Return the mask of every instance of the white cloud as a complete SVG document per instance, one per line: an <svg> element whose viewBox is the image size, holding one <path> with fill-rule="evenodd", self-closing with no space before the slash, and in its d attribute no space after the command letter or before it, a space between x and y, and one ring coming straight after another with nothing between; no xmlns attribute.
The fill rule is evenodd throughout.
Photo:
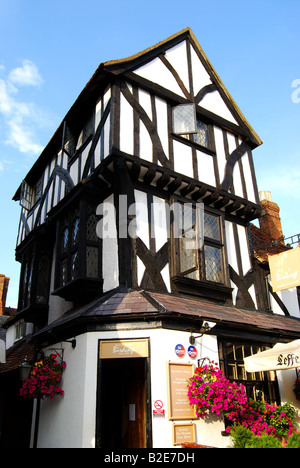
<svg viewBox="0 0 300 468"><path fill-rule="evenodd" d="M18 67L12 70L9 75L8 80L12 83L17 86L39 86L44 82L40 74L36 65L32 61L28 60L23 60L22 67Z"/></svg>
<svg viewBox="0 0 300 468"><path fill-rule="evenodd" d="M5 170L4 169L3 163L0 161L0 174L1 172L1 171Z"/></svg>
<svg viewBox="0 0 300 468"><path fill-rule="evenodd" d="M38 141L37 135L35 134L34 129L42 128L49 125L49 119L45 117L44 112L33 103L29 101L27 102L19 98L19 87L30 86L39 87L43 81L36 65L27 59L22 62L22 67L18 67L12 70L8 75L7 79L0 79L0 116L2 115L6 128L6 134L2 142L17 149L22 153L33 155L37 155L42 151L43 147ZM5 69L4 65L0 68L4 73Z"/></svg>

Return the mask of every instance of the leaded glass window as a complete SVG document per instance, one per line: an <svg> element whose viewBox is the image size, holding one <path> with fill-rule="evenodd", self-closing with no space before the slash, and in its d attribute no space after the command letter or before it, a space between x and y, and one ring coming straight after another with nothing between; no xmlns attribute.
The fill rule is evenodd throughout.
<svg viewBox="0 0 300 468"><path fill-rule="evenodd" d="M78 216L76 216L73 223L72 236L72 245L76 245L78 243L79 237L79 232L80 220Z"/></svg>
<svg viewBox="0 0 300 468"><path fill-rule="evenodd" d="M62 252L66 252L68 248L69 236L69 227L67 226L63 229L62 240Z"/></svg>
<svg viewBox="0 0 300 468"><path fill-rule="evenodd" d="M195 104L184 104L178 106L173 109L173 129L174 133L182 135L191 133L196 132L196 121Z"/></svg>
<svg viewBox="0 0 300 468"><path fill-rule="evenodd" d="M41 306L48 307L48 302L50 282L52 258L52 248L51 239L47 238L38 234L32 241L25 251L20 254L19 259L22 263L21 278L22 287L20 287L19 310L28 309L30 314L36 306L39 306L41 311Z"/></svg>
<svg viewBox="0 0 300 468"><path fill-rule="evenodd" d="M208 125L201 121L197 119L195 109L195 105L192 103L176 106L173 110L173 130L174 134L178 135L206 148L210 148L210 144L209 129Z"/></svg>
<svg viewBox="0 0 300 468"><path fill-rule="evenodd" d="M98 276L98 267L99 263L98 254L98 249L97 247L87 246L86 253L86 259L87 277L92 278L97 278Z"/></svg>
<svg viewBox="0 0 300 468"><path fill-rule="evenodd" d="M97 219L95 210L90 206L89 205L88 210L87 225L86 230L87 240L96 241L98 240L96 229L98 221Z"/></svg>
<svg viewBox="0 0 300 468"><path fill-rule="evenodd" d="M102 273L101 262L102 258L101 253L101 241L98 237L96 230L98 220L96 214L97 205L82 200L79 204L66 214L65 218L60 221L60 248L58 251L58 257L56 291L58 295L69 296L69 290L73 291L70 296L78 294L79 290L75 291L78 281L84 280L83 284L88 288L86 280L90 279L102 281ZM66 293L60 289L65 288Z"/></svg>
<svg viewBox="0 0 300 468"><path fill-rule="evenodd" d="M177 209L176 221L179 247L179 263L180 275L184 276L191 279L203 281L209 281L217 283L224 283L223 245L222 241L220 223L220 217L197 209L189 204L179 204L182 208Z"/></svg>
<svg viewBox="0 0 300 468"><path fill-rule="evenodd" d="M30 211L32 207L33 203L33 190L31 186L24 180L22 183L21 188L20 200L20 204L25 210Z"/></svg>
<svg viewBox="0 0 300 468"><path fill-rule="evenodd" d="M196 133L192 135L192 141L193 141L198 144L207 148L209 148L209 135L208 126L202 122L198 121L197 122L197 131Z"/></svg>
<svg viewBox="0 0 300 468"><path fill-rule="evenodd" d="M72 255L71 266L71 280L75 280L79 275L79 257L78 252L76 252Z"/></svg>
<svg viewBox="0 0 300 468"><path fill-rule="evenodd" d="M37 287L36 288L36 304L47 304L48 300L49 288L49 284L51 269L51 259L48 253L43 252L39 255L38 262Z"/></svg>

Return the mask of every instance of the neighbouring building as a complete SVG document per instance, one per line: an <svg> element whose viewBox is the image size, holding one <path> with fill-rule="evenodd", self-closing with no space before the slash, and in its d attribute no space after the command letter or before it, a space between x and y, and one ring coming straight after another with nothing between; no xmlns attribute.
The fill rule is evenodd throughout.
<svg viewBox="0 0 300 468"><path fill-rule="evenodd" d="M197 444L226 448L225 425L221 418L207 422L195 419L186 403L185 380L198 361L211 360L219 363L228 377L245 383L249 396L275 402L286 399L284 381L278 382L274 372L246 374L243 358L279 343L300 338L299 306L296 288L289 292L294 300L277 299L272 294L267 263L257 255L252 234L258 237L269 224L258 192L252 153L262 142L234 101L209 61L191 30L187 29L129 58L102 63L75 102L13 197L21 206L21 221L17 237L16 258L21 264L19 304L15 318L6 323L7 355L20 365L26 354L32 359L37 350L60 349L67 366L63 374L64 397L33 404L31 446L93 448L170 447L183 436L180 427L193 428ZM26 326L26 333L18 348L27 347L19 361L12 330L21 320ZM283 233L270 231L272 240ZM260 229L253 224L258 218L262 224ZM6 374L14 372L6 364Z"/></svg>

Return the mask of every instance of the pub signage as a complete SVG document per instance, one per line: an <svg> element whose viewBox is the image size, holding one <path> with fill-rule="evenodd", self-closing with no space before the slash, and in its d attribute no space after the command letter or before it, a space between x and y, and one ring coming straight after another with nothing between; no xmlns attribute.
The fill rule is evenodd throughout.
<svg viewBox="0 0 300 468"><path fill-rule="evenodd" d="M104 340L100 342L100 359L130 358L147 358L149 355L149 348L147 339L139 339L129 340Z"/></svg>

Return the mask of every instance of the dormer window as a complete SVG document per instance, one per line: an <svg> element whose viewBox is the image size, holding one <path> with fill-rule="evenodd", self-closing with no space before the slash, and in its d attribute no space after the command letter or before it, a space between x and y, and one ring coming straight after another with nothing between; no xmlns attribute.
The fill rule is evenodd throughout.
<svg viewBox="0 0 300 468"><path fill-rule="evenodd" d="M208 125L198 119L197 118L195 109L195 105L191 103L192 104L185 104L177 106L173 109L173 133L188 140L206 148L210 148L210 144L209 129Z"/></svg>

